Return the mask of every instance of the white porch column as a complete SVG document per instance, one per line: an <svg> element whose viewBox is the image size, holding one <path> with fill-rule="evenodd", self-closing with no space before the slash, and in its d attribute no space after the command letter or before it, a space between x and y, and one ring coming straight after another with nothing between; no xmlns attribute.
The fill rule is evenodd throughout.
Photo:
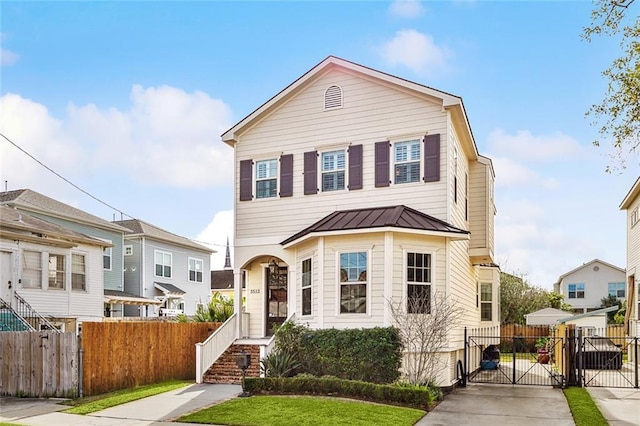
<svg viewBox="0 0 640 426"><path fill-rule="evenodd" d="M242 334L243 325L242 323L243 319L242 310L242 281L243 269L234 269L234 312L238 314L236 315L237 321L236 338L238 339L243 337Z"/></svg>
<svg viewBox="0 0 640 426"><path fill-rule="evenodd" d="M383 319L383 325L386 327L392 325L392 317L390 305L393 294L393 232L385 232L384 239L384 254L383 289L384 304L383 311L384 312Z"/></svg>

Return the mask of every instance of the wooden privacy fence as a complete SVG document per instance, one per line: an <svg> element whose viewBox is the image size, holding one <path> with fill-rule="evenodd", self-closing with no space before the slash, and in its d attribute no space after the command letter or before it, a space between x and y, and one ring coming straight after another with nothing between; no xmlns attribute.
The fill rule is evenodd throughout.
<svg viewBox="0 0 640 426"><path fill-rule="evenodd" d="M61 333L48 331L36 332L24 331L26 332L0 332L0 394L7 395L29 397L57 397L72 398L77 396L78 388L78 341L75 333Z"/></svg>
<svg viewBox="0 0 640 426"><path fill-rule="evenodd" d="M177 323L155 322L113 322L91 323L84 322L82 326L82 341L83 395L93 395L130 387L174 379L195 379L195 344L203 341L221 325L217 323Z"/></svg>

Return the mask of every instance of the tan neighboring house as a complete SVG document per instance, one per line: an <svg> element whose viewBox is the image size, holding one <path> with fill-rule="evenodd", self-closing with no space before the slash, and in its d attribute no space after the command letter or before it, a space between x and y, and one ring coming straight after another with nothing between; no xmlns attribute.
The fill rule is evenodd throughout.
<svg viewBox="0 0 640 426"><path fill-rule="evenodd" d="M271 336L274 326L292 318L313 328L356 328L394 325L389 302L406 308L410 298L429 302L415 315L429 315L434 298L442 294L462 309L462 322L449 331L447 346L440 354L447 367L440 372L439 384L444 387L456 382L455 363L463 358L463 327L499 326L499 269L494 263L494 172L490 158L479 155L463 103L460 97L347 61L330 55L223 134L222 140L235 150L235 210L234 265L236 311L240 309L240 281L246 280L246 314L237 318L238 337L259 339Z"/></svg>
<svg viewBox="0 0 640 426"><path fill-rule="evenodd" d="M620 205L620 209L626 211L627 259L626 275L627 285L627 308L625 320L625 325L629 333L634 336L640 336L640 300L639 296L640 278L640 215L639 211L640 207L640 178L638 178L632 186Z"/></svg>

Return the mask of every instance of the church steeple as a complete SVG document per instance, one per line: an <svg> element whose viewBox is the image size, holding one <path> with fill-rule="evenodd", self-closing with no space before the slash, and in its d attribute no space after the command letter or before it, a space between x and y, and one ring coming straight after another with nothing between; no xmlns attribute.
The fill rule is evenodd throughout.
<svg viewBox="0 0 640 426"><path fill-rule="evenodd" d="M230 250L229 237L227 236L226 248L226 252L224 268L226 270L232 269L231 263Z"/></svg>

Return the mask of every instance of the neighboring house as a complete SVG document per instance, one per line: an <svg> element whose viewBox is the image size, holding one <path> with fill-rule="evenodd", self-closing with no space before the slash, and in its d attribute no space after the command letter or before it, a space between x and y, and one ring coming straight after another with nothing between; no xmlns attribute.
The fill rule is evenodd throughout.
<svg viewBox="0 0 640 426"><path fill-rule="evenodd" d="M152 299L161 303L154 307L150 306L141 307L125 306L125 316L153 317L158 316L174 316L181 313L192 315L196 312L197 306L209 303L211 282L210 267L210 257L214 251L204 246L140 220L133 219L114 222L118 225L129 229L124 238L124 279L125 291L143 298Z"/></svg>
<svg viewBox="0 0 640 426"><path fill-rule="evenodd" d="M589 330L586 335L590 336L596 334L602 336L607 336L606 327L607 329L607 313L619 310L618 305L587 312L579 315L567 316L557 321L561 324L573 325Z"/></svg>
<svg viewBox="0 0 640 426"><path fill-rule="evenodd" d="M225 298L230 299L234 297L234 275L233 270L229 269L223 270L211 270L211 295L218 293L225 297Z"/></svg>
<svg viewBox="0 0 640 426"><path fill-rule="evenodd" d="M235 150L235 228L234 249L236 310L240 302L240 281L246 279L246 312L249 320L248 337L259 339L272 334L274 326L291 317L313 328L356 328L394 325L389 302L406 308L410 299L426 302L415 314L429 315L434 298L444 296L461 309L461 324L451 328L441 359L447 364L438 380L443 387L456 381L455 363L464 358L463 327L499 326L499 269L494 263L494 172L490 158L479 155L461 97L330 56L224 133L221 139ZM237 316L240 330L243 316Z"/></svg>
<svg viewBox="0 0 640 426"><path fill-rule="evenodd" d="M110 290L110 294L105 296L104 304L105 312L109 316L109 310L122 310L122 303L132 303L144 305L155 303L144 299L132 300L130 296L120 292L124 292L123 259L123 250L124 234L128 229L28 189L0 192L0 204L6 205L33 216L64 227L104 242L102 266L104 290Z"/></svg>
<svg viewBox="0 0 640 426"><path fill-rule="evenodd" d="M46 324L36 324L31 321L35 316L24 310L24 301L37 312L63 331L77 331L78 326L84 321L101 321L103 314L103 248L111 248L112 244L36 217L11 207L0 205L0 299L17 311L17 314L28 320L36 330ZM2 316L0 320L0 330L15 330L15 328L2 326L3 320L9 318L10 313L1 308Z"/></svg>
<svg viewBox="0 0 640 426"><path fill-rule="evenodd" d="M623 269L598 259L594 259L560 276L554 286L554 292L564 295L564 302L568 304L572 307L574 313L583 313L600 308L602 299L610 295L614 296L620 299L625 299L627 294L625 280L625 270Z"/></svg>
<svg viewBox="0 0 640 426"><path fill-rule="evenodd" d="M565 311L559 309L551 308L544 308L539 310L525 315L526 325L554 325L561 319L565 319L571 314Z"/></svg>
<svg viewBox="0 0 640 426"><path fill-rule="evenodd" d="M625 320L625 325L630 333L635 336L640 336L640 299L639 295L640 289L640 223L640 178L638 178L632 186L620 205L620 209L626 211L627 258L626 263L627 301L627 308ZM630 326L635 323L635 327Z"/></svg>

